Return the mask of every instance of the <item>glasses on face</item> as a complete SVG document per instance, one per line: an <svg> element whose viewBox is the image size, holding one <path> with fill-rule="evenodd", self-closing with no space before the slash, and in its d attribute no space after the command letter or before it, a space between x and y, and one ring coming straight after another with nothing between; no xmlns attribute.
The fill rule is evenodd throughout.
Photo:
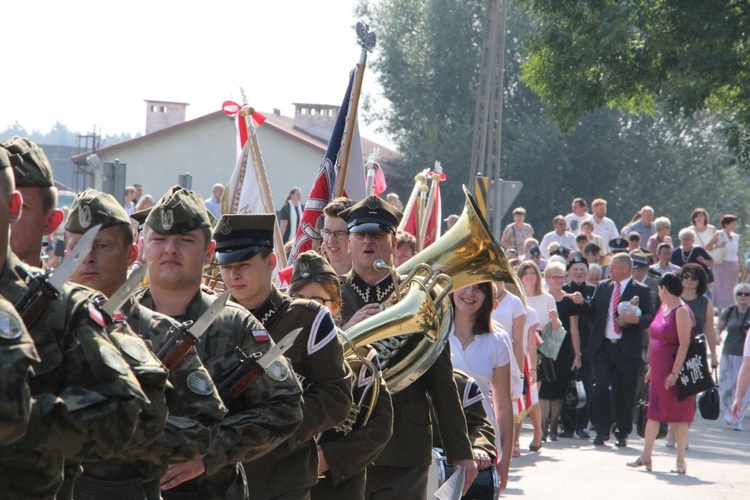
<svg viewBox="0 0 750 500"><path fill-rule="evenodd" d="M737 292L736 296L741 297L750 297L750 292Z"/></svg>
<svg viewBox="0 0 750 500"><path fill-rule="evenodd" d="M348 235L347 231L340 231L342 230L335 231L331 231L327 229L323 229L323 236L324 238L335 239L342 239L347 237Z"/></svg>
<svg viewBox="0 0 750 500"><path fill-rule="evenodd" d="M685 280L697 281L698 280L697 276L692 274L687 273L682 275L682 279Z"/></svg>
<svg viewBox="0 0 750 500"><path fill-rule="evenodd" d="M550 275L552 276L547 276L547 278L554 280L562 280L564 279L563 275Z"/></svg>
<svg viewBox="0 0 750 500"><path fill-rule="evenodd" d="M318 296L304 297L302 295L296 294L292 294L291 297L297 299L306 299L314 301L320 303L320 304L325 306L327 302L333 302L333 299L327 299L323 297Z"/></svg>

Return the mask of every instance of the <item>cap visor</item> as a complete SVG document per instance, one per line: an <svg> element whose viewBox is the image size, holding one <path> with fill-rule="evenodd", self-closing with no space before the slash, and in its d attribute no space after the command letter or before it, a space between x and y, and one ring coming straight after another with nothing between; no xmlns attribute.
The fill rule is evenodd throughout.
<svg viewBox="0 0 750 500"><path fill-rule="evenodd" d="M366 223L351 227L349 230L350 233L373 232L385 232L393 234L394 230L390 227L386 225L382 224L374 223Z"/></svg>
<svg viewBox="0 0 750 500"><path fill-rule="evenodd" d="M216 252L216 260L219 265L226 265L244 261L250 259L259 253L262 249L268 247L256 246L246 247L239 249Z"/></svg>

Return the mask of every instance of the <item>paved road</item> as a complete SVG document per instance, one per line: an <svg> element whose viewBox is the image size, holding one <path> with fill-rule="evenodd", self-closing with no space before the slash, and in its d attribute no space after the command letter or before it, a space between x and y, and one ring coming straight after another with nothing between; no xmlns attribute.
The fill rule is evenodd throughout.
<svg viewBox="0 0 750 500"><path fill-rule="evenodd" d="M539 453L529 453L528 446L532 437L532 428L527 419L521 434L522 457L512 459L508 488L503 496L507 497L523 495L532 498L618 499L623 498L694 499L709 500L750 498L750 417L744 421L745 431L733 431L720 419L716 421L704 421L698 413L689 433L689 449L686 455L687 475L681 476L668 473L675 463L676 451L664 446L665 440L658 440L653 455L654 468L651 473L626 467L625 463L635 459L643 448L643 441L634 431L626 448L614 447L614 437L603 446L594 447L591 440L574 438L545 443Z"/></svg>

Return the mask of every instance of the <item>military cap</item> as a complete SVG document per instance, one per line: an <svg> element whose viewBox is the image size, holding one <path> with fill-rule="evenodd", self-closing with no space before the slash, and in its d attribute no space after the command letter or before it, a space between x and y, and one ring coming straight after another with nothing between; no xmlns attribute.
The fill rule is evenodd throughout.
<svg viewBox="0 0 750 500"><path fill-rule="evenodd" d="M588 260L584 257L580 256L576 256L568 262L566 269L569 270L573 265L581 263L585 265L588 270L589 265Z"/></svg>
<svg viewBox="0 0 750 500"><path fill-rule="evenodd" d="M558 255L562 257L567 260L571 251L567 248L561 245L556 249L554 251L550 252L550 255Z"/></svg>
<svg viewBox="0 0 750 500"><path fill-rule="evenodd" d="M314 251L310 250L298 255L294 261L291 282L293 285L296 281L303 280L307 280L316 281L315 277L320 276L329 275L335 279L339 279L331 265L321 255Z"/></svg>
<svg viewBox="0 0 750 500"><path fill-rule="evenodd" d="M645 268L650 267L651 263L650 259L652 254L639 250L634 250L629 253L633 261L633 268Z"/></svg>
<svg viewBox="0 0 750 500"><path fill-rule="evenodd" d="M389 232L392 234L396 234L396 229L404 215L391 205L377 196L371 195L347 209L339 213L339 217L347 222L347 225L350 232Z"/></svg>
<svg viewBox="0 0 750 500"><path fill-rule="evenodd" d="M265 248L273 248L274 230L277 218L272 214L247 215L235 214L226 214L221 217L213 235L216 242L216 260L221 265L230 264L250 259Z"/></svg>
<svg viewBox="0 0 750 500"><path fill-rule="evenodd" d="M43 150L30 140L17 136L15 136L9 140L2 143L2 147L7 151L14 174L16 187L27 187L31 186L46 187L52 187L54 184L51 166Z"/></svg>
<svg viewBox="0 0 750 500"><path fill-rule="evenodd" d="M195 193L180 186L173 186L152 208L144 223L158 233L164 235L183 234L198 229L211 227L210 220L202 198L199 194Z"/></svg>
<svg viewBox="0 0 750 500"><path fill-rule="evenodd" d="M83 234L91 227L101 223L102 229L118 225L130 225L130 218L123 207L111 195L92 189L88 189L77 195L71 206L64 230L74 233Z"/></svg>
<svg viewBox="0 0 750 500"><path fill-rule="evenodd" d="M609 241L609 246L612 254L624 252L627 252L628 245L628 241L622 238L618 237Z"/></svg>
<svg viewBox="0 0 750 500"><path fill-rule="evenodd" d="M533 257L537 257L541 256L541 252L538 246L539 245L533 245L528 249L528 253Z"/></svg>

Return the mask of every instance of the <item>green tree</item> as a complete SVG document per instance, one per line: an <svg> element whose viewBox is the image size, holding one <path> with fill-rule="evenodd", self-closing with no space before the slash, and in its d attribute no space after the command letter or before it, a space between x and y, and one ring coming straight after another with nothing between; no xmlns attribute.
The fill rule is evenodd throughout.
<svg viewBox="0 0 750 500"><path fill-rule="evenodd" d="M728 121L724 129L733 152L746 167L750 167L750 46L747 42L750 25L750 3L740 0L637 0L633 1L593 0L522 0L522 5L536 18L527 49L528 58L523 65L523 79L543 100L548 116L565 132L572 130L580 118L589 112L606 106L625 111L653 113L658 110L674 115L691 116L702 110L711 110L720 114Z"/></svg>

